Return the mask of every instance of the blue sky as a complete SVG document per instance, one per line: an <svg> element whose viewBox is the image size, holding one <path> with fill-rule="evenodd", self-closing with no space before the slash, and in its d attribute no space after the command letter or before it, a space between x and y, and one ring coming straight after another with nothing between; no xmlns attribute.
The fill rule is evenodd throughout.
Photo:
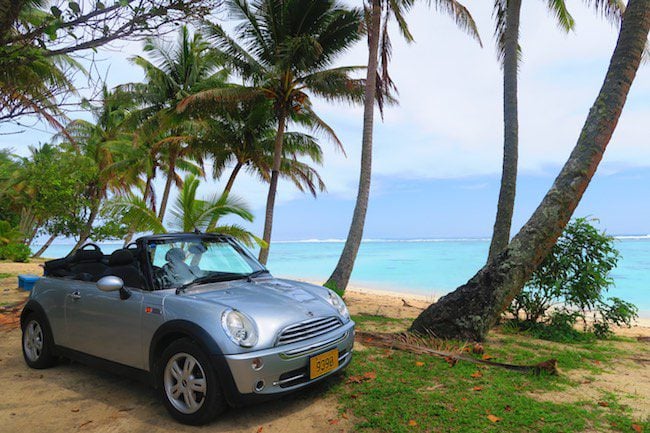
<svg viewBox="0 0 650 433"><path fill-rule="evenodd" d="M489 237L496 208L502 152L501 72L495 56L490 1L465 1L476 21L485 47L481 48L453 26L450 19L420 5L408 17L417 43L406 45L394 30L392 74L400 91L400 105L387 109L384 122L376 123L373 187L365 234L366 238ZM514 225L518 228L531 214L573 148L583 122L601 84L616 40L616 29L578 2L568 2L578 25L574 33L562 34L545 8L546 2L538 1L523 4L521 42L524 57L520 69L520 172ZM576 214L599 217L602 227L615 234L650 234L650 130L650 65L644 65L639 72L607 153ZM347 158L325 141L325 164L321 170L329 191L315 199L297 192L291 185L281 182L274 228L274 240L342 238L346 236L357 187L362 108L315 101L319 112L337 131L346 148ZM106 73L110 85L141 79L141 72L126 59L140 51L140 43L132 42L101 50L98 68ZM251 228L261 232L266 186L244 175L237 180L234 192L248 201L258 218ZM47 140L50 133L30 129L22 135L0 136L0 145L24 154L27 145ZM338 60L339 65L360 65L366 62L365 46L361 42ZM201 187L204 194L222 189L223 181L208 181ZM0 127L0 132L17 129Z"/></svg>

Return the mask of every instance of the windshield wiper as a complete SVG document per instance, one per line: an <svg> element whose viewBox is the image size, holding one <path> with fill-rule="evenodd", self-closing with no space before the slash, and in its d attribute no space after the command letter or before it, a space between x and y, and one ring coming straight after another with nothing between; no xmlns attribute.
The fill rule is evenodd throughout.
<svg viewBox="0 0 650 433"><path fill-rule="evenodd" d="M227 281L234 279L245 277L246 276L241 274L235 273L229 273L222 272L218 273L214 273L197 278L190 282L176 288L176 294L184 293L188 287L196 285Z"/></svg>
<svg viewBox="0 0 650 433"><path fill-rule="evenodd" d="M259 276L263 274L269 273L269 271L265 269L262 269L255 271L245 276L247 278L248 282L252 282L252 279Z"/></svg>

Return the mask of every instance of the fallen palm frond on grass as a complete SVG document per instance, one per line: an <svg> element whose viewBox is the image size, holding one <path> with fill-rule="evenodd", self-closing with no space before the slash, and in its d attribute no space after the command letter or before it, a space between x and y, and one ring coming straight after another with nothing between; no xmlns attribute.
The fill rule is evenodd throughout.
<svg viewBox="0 0 650 433"><path fill-rule="evenodd" d="M465 361L477 364L481 364L526 373L532 373L538 375L544 372L553 375L557 374L557 360L551 359L532 365L516 365L491 361L489 355L484 355L480 358L475 358L463 354L471 351L475 353L482 353L482 346L478 345L473 346L463 345L454 350L439 350L441 344L446 349L453 347L450 343L437 341L425 336L420 336L409 333L373 333L360 331L356 333L356 340L365 345L411 352L417 354L431 355L443 358L452 366L459 361ZM430 347L435 343L436 350Z"/></svg>

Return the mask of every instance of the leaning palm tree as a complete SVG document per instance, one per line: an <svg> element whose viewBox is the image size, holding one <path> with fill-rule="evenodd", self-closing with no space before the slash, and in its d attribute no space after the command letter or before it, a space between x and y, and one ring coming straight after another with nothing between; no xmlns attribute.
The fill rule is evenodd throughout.
<svg viewBox="0 0 650 433"><path fill-rule="evenodd" d="M330 136L336 144L341 145L333 130L314 112L309 95L313 94L329 100L361 101L364 80L354 79L350 75L360 67L330 67L337 57L360 38L361 11L354 9L348 9L335 0L260 0L250 3L245 0L225 0L233 19L239 21L232 38L219 24L207 23L206 30L226 61L243 79L246 86L207 90L187 98L178 108L182 111L190 104L209 101L230 104L234 102L264 97L272 102L277 125L273 146L273 160L267 198L263 238L268 245L271 239L276 192L282 164L284 136L288 123L295 119L312 128L323 132ZM267 247L261 249L259 258L262 263L266 263L270 251Z"/></svg>
<svg viewBox="0 0 650 433"><path fill-rule="evenodd" d="M422 312L411 325L410 330L423 334L459 340L482 341L491 327L495 325L511 301L522 289L534 271L550 252L579 204L603 157L622 112L632 84L637 74L650 28L650 0L630 0L624 13L618 39L603 83L596 99L589 111L576 144L565 164L535 211L506 248L505 252L492 259L465 284L441 298Z"/></svg>
<svg viewBox="0 0 650 433"><path fill-rule="evenodd" d="M495 36L497 40L498 56L503 68L503 108L504 130L503 164L501 182L496 215L488 260L493 258L504 250L510 240L511 223L513 214L516 191L518 148L518 68L521 51L519 43L519 33L521 0L495 0L494 15L496 22ZM555 18L560 29L566 32L573 30L575 21L568 11L564 0L554 0L547 3L550 11ZM594 7L605 16L619 21L625 6L621 0L587 0L587 4Z"/></svg>
<svg viewBox="0 0 650 433"><path fill-rule="evenodd" d="M161 162L158 167L166 179L158 215L160 221L164 219L173 183L180 187L183 181L177 170L199 173L198 165L192 162L199 156L191 144L196 133L196 124L187 116L177 113L176 106L182 99L200 90L223 86L228 73L220 67L222 63L220 56L198 32L191 36L187 26L182 26L179 32L177 44L167 45L154 38L146 39L144 50L153 61L140 56L133 57L132 61L143 69L145 76L145 83L136 83L120 86L140 98L143 103L139 110L133 112L130 121L139 126L139 135L148 137L153 157Z"/></svg>
<svg viewBox="0 0 650 433"><path fill-rule="evenodd" d="M231 195L224 194L206 199L197 199L197 192L200 182L198 178L190 174L184 180L183 185L170 213L169 224L170 229L177 231L190 232L196 230L203 232L215 232L231 235L249 246L257 245L263 246L264 242L244 228L236 224L218 224L222 217L232 215L237 216L249 222L253 222L253 215L243 201ZM168 229L159 219L157 215L140 196L130 192L123 195L114 197L107 205L108 211L116 214L120 214L123 220L140 232L166 233Z"/></svg>
<svg viewBox="0 0 650 433"><path fill-rule="evenodd" d="M367 74L364 96L364 108L360 175L356 202L348 235L338 263L325 285L337 291L344 291L350 278L362 238L369 198L372 166L372 141L375 100L383 116L384 99L395 87L388 73L388 66L391 56L391 45L387 24L394 18L403 37L409 42L413 42L413 37L408 27L405 17L406 12L413 6L415 0L367 0L366 9L366 26L369 46ZM456 0L432 0L431 3L440 11L450 14L457 25L480 43L478 32L474 21L468 10Z"/></svg>

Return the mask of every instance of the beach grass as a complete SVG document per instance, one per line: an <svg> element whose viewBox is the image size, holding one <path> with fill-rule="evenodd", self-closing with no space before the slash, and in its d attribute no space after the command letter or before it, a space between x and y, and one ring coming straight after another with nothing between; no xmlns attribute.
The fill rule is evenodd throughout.
<svg viewBox="0 0 650 433"><path fill-rule="evenodd" d="M589 396L567 399L562 398L563 393L585 380L597 383L599 375L610 368L627 352L617 345L618 341L598 341L587 344L563 344L534 339L526 335L502 334L495 331L484 345L485 353L500 362L531 365L551 358L557 359L560 372L558 376L524 374L499 368L485 367L462 361L452 366L441 358L363 346L356 351L354 361L346 372L346 378L332 390L338 396L341 413L353 417L357 431L410 432L515 432L650 431L650 419L640 419L629 406L623 403L620 394L605 391L594 386ZM359 330L395 332L398 326L405 330L410 320L366 315L354 316ZM558 398L543 398L551 394ZM625 341L628 346L636 343Z"/></svg>

